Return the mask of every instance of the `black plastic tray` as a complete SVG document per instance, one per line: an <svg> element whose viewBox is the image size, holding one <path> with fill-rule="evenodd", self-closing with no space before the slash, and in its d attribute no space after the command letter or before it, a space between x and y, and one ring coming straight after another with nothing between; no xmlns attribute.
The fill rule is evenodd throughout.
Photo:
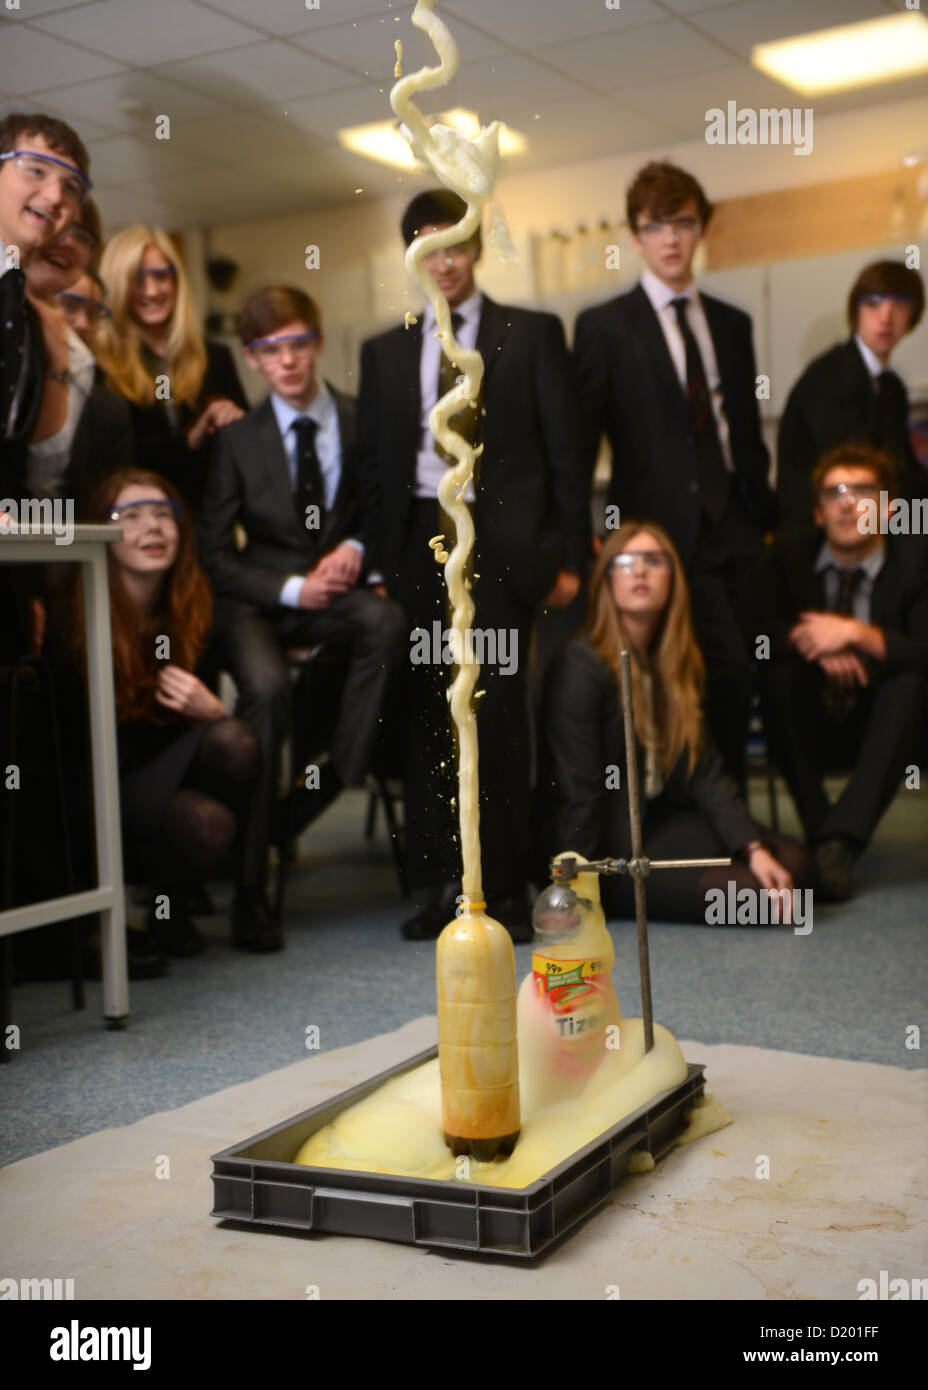
<svg viewBox="0 0 928 1390"><path fill-rule="evenodd" d="M478 1186L467 1181L423 1179L298 1165L290 1161L310 1136L387 1081L438 1056L433 1047L318 1106L213 1156L214 1216L254 1226L324 1232L511 1257L534 1258L607 1200L617 1182L626 1174L632 1150L647 1150L657 1161L684 1127L684 1113L704 1091L704 1065L690 1063L686 1080L652 1100L524 1189Z"/></svg>

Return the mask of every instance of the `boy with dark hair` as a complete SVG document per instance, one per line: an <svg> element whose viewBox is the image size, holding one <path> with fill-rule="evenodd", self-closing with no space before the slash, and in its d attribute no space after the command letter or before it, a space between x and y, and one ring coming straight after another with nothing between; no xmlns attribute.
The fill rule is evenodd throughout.
<svg viewBox="0 0 928 1390"><path fill-rule="evenodd" d="M17 113L0 120L0 428L6 488L22 487L28 441L45 439L62 427L67 409L68 362L65 335L54 331L53 315L32 308L25 298L25 269L34 253L61 233L76 216L90 189L87 153L77 134L62 122L39 113L30 115ZM50 350L47 354L42 335L47 332Z"/></svg>
<svg viewBox="0 0 928 1390"><path fill-rule="evenodd" d="M381 706L391 675L402 656L403 620L395 604L359 585L366 560L360 536L354 401L326 383L316 371L324 340L318 306L299 289L274 285L252 294L241 310L238 327L247 363L262 375L271 392L263 403L220 431L203 493L199 556L215 590L214 630L219 664L230 672L239 691L238 715L253 726L262 744L263 768L245 847L247 871L236 907L236 941L244 949L273 950L283 945L279 927L270 922L264 897L268 835L281 747L290 729L291 681L285 650L328 643L349 649L349 667L330 755L319 788L295 793L292 828L297 831L324 808L344 785L362 785L373 755ZM236 527L246 534L243 549L237 544Z"/></svg>
<svg viewBox="0 0 928 1390"><path fill-rule="evenodd" d="M773 554L775 585L770 618L772 661L760 663L766 727L771 750L786 779L817 862L822 897L837 902L850 896L852 870L895 792L907 766L918 765L928 683L928 548L907 536L884 536L867 524L866 513L878 510L880 491L894 495L894 470L889 456L871 446L851 443L835 448L818 462L811 476L814 524L783 529L775 539ZM824 772L850 769L850 781L832 806L823 785Z"/></svg>
<svg viewBox="0 0 928 1390"><path fill-rule="evenodd" d="M777 489L784 521L808 521L815 496L809 481L816 462L826 451L846 441L864 442L886 450L896 466L901 497L914 498L928 495L928 480L914 453L908 431L909 402L905 384L889 366L890 355L901 339L916 327L924 311L925 293L921 274L899 262L884 260L864 267L850 291L847 314L852 336L812 361L795 383L788 397L779 429Z"/></svg>
<svg viewBox="0 0 928 1390"><path fill-rule="evenodd" d="M70 365L66 335L54 310L27 300L25 270L34 253L62 233L78 212L90 189L87 152L76 133L64 123L40 113L13 113L0 120L0 496L20 496L25 488L29 445L52 437L66 424ZM25 596L36 580L27 567L0 577L0 606L6 615L2 624L8 652L30 649L39 639L35 615L27 625ZM0 512L0 529L6 522Z"/></svg>
<svg viewBox="0 0 928 1390"><path fill-rule="evenodd" d="M763 533L775 517L775 499L767 481L768 457L762 438L756 395L756 371L750 317L740 309L695 290L692 261L713 208L696 178L669 162L652 162L640 170L627 191L627 212L633 241L646 266L635 289L579 315L575 339L577 374L587 428L587 462L591 472L603 432L614 456L607 503L618 506L622 515L655 520L667 529L681 554L690 585L695 626L707 664L707 720L730 774L743 786L747 724L753 686L753 646L758 629L754 601L764 564Z"/></svg>
<svg viewBox="0 0 928 1390"><path fill-rule="evenodd" d="M527 713L527 672L536 605L566 606L577 594L590 550L588 481L584 474L576 396L561 324L556 316L497 304L479 291L474 276L482 239L478 236L428 255L423 264L451 308L457 341L481 352L485 366L479 409L458 416L458 429L474 431L474 444L483 443L478 478L462 499L472 505L477 539L474 566L475 627L505 640L512 661L483 664L479 709L482 862L489 912L520 939L531 939L530 911L526 891L530 857L530 753ZM441 571L427 542L441 532L452 539L436 498L449 461L436 447L428 426L430 411L454 377L454 367L442 353L429 303L409 330L402 324L366 342L362 349L359 424L364 534L371 564L406 614L407 630L446 628L446 595ZM410 883L426 900L401 930L410 939L435 938L454 915L460 884L460 856L456 841L456 768L446 694L449 677L437 663L409 665L404 699L406 840ZM411 200L400 223L404 242L459 223L467 207L448 189L432 189Z"/></svg>

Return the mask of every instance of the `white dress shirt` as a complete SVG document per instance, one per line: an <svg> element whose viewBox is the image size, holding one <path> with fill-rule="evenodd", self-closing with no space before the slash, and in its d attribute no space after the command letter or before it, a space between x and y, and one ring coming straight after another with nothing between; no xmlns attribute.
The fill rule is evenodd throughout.
<svg viewBox="0 0 928 1390"><path fill-rule="evenodd" d="M320 381L315 395L309 406L303 411L294 408L272 392L270 399L286 455L291 489L295 491L297 483L297 436L292 427L294 420L308 418L316 423L315 449L320 465L326 510L330 511L334 503L341 477L342 451L336 403L324 381ZM279 601L285 607L299 608L299 595L305 576L299 573L288 578L282 588ZM356 547L363 557L364 549L360 541L352 539L345 542Z"/></svg>
<svg viewBox="0 0 928 1390"><path fill-rule="evenodd" d="M431 305L427 303L421 320L422 344L420 359L420 447L417 454L416 474L414 494L418 498L437 498L438 486L450 466L436 453L434 437L429 429L429 417L438 399L438 382L441 357L441 341L435 337L438 327ZM463 322L456 336L463 347L474 350L476 345L483 299L482 293L478 290L451 311L462 315ZM462 500L474 502L473 485L469 483Z"/></svg>
<svg viewBox="0 0 928 1390"><path fill-rule="evenodd" d="M647 268L642 275L640 283L655 311L666 341L683 393L687 394L686 350L672 303L676 299L685 297L689 302L686 312L689 325L700 350L724 464L727 471L734 472L728 421L725 414L721 380L714 345L705 312L696 288L692 284L682 291L673 290Z"/></svg>
<svg viewBox="0 0 928 1390"><path fill-rule="evenodd" d="M870 347L865 343L859 335L855 334L854 341L869 373L874 390L878 390L878 379L887 369Z"/></svg>
<svg viewBox="0 0 928 1390"><path fill-rule="evenodd" d="M95 365L93 353L76 333L68 326L67 339L69 355L69 377L67 410L65 422L59 431L40 442L28 445L26 481L33 494L40 497L54 497L58 495L61 482L67 468L78 423L93 385Z"/></svg>

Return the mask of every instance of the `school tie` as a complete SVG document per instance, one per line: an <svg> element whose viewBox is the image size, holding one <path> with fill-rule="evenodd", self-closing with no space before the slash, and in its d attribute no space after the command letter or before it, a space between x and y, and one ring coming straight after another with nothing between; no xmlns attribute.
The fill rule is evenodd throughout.
<svg viewBox="0 0 928 1390"><path fill-rule="evenodd" d="M832 564L828 568L837 575L838 585L835 602L832 610L836 615L853 616L853 599L866 573L862 565L851 568ZM833 719L840 722L848 717L858 703L858 691L856 687L847 687L829 678L823 692L823 702L826 713Z"/></svg>
<svg viewBox="0 0 928 1390"><path fill-rule="evenodd" d="M23 270L11 269L0 277L0 439L13 432L14 421L12 417L14 397L23 371L27 330L25 303L26 278Z"/></svg>
<svg viewBox="0 0 928 1390"><path fill-rule="evenodd" d="M320 527L324 522L326 514L325 496L320 462L314 446L319 423L306 416L293 420L292 428L297 438L296 465L296 483L293 494L294 507L301 525L306 525L307 509L310 505L318 506Z"/></svg>
<svg viewBox="0 0 928 1390"><path fill-rule="evenodd" d="M719 521L725 511L729 496L729 483L720 444L704 365L700 349L686 316L687 297L679 297L671 301L685 348L688 404L699 464L699 479L702 507L709 520Z"/></svg>
<svg viewBox="0 0 928 1390"><path fill-rule="evenodd" d="M467 406L449 419L449 427L466 439L473 448L476 436L477 423L480 412L480 400L476 409ZM442 349L439 367L437 395L438 400L455 387L460 371L451 361ZM459 311L453 311L451 315L452 328L456 338L464 322L464 317ZM445 450L436 442L436 453L447 463L452 464L456 462L453 456Z"/></svg>
<svg viewBox="0 0 928 1390"><path fill-rule="evenodd" d="M829 569L836 573L838 578L838 586L836 602L833 611L838 614L850 617L853 613L853 601L857 590L864 577L866 572L862 566L851 568L836 565L830 565Z"/></svg>

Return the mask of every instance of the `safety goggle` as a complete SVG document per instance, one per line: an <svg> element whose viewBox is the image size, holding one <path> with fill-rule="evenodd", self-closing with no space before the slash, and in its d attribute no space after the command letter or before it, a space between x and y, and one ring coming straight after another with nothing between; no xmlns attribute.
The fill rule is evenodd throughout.
<svg viewBox="0 0 928 1390"><path fill-rule="evenodd" d="M17 149L0 154L0 161L16 160L16 167L39 186L53 176L58 168L66 170L71 177L62 181L64 191L74 205L79 206L84 202L93 186L88 178L72 164L55 156L22 149ZM57 169L47 168L53 164Z"/></svg>
<svg viewBox="0 0 928 1390"><path fill-rule="evenodd" d="M263 359L272 359L278 356L287 343L296 353L305 353L309 351L313 343L318 340L319 334L317 330L311 330L305 333L273 335L256 339L244 345L251 351Z"/></svg>
<svg viewBox="0 0 928 1390"><path fill-rule="evenodd" d="M119 522L125 525L139 524L145 511L152 519L170 521L177 525L180 515L180 505L172 499L164 498L143 498L119 505L112 506L106 515L107 522Z"/></svg>

